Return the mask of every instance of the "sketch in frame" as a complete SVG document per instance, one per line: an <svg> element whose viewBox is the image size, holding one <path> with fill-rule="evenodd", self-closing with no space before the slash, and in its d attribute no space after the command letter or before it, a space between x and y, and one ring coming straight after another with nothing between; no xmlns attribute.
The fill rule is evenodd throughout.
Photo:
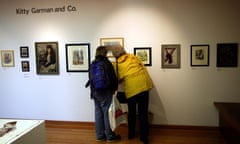
<svg viewBox="0 0 240 144"><path fill-rule="evenodd" d="M163 44L161 48L162 57L161 61L162 65L162 68L180 68L180 44Z"/></svg>
<svg viewBox="0 0 240 144"><path fill-rule="evenodd" d="M58 49L58 42L36 42L35 44L36 62L37 74L51 74L49 75L59 74L59 66Z"/></svg>
<svg viewBox="0 0 240 144"><path fill-rule="evenodd" d="M66 59L67 57L66 66L67 72L88 72L90 63L90 44L88 43L82 43L78 44L67 44L65 45L66 49Z"/></svg>
<svg viewBox="0 0 240 144"><path fill-rule="evenodd" d="M1 55L2 67L14 67L15 64L14 59L14 50L1 50Z"/></svg>
<svg viewBox="0 0 240 144"><path fill-rule="evenodd" d="M115 59L113 56L112 51L113 46L119 45L123 47L124 47L124 38L122 37L115 37L111 38L100 38L100 45L102 46L106 46L108 47L108 51L107 55L108 59L112 62L116 60Z"/></svg>
<svg viewBox="0 0 240 144"><path fill-rule="evenodd" d="M151 55L151 47L137 47L135 48L134 49L134 55L136 55L142 62L145 66L150 66L152 65L152 61L151 58L152 60Z"/></svg>
<svg viewBox="0 0 240 144"><path fill-rule="evenodd" d="M29 61L21 61L22 71L23 72L30 72L30 66Z"/></svg>
<svg viewBox="0 0 240 144"><path fill-rule="evenodd" d="M29 48L27 46L24 46L20 47L20 57L23 58L28 58L29 56Z"/></svg>
<svg viewBox="0 0 240 144"><path fill-rule="evenodd" d="M218 43L217 46L217 67L237 67L238 65L238 43Z"/></svg>
<svg viewBox="0 0 240 144"><path fill-rule="evenodd" d="M205 44L207 45L191 45L191 66L209 66L209 45Z"/></svg>

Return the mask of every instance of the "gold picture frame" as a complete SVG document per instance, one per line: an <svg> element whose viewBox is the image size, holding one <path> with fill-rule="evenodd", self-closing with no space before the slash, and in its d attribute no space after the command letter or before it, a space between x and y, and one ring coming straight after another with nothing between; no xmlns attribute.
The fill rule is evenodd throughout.
<svg viewBox="0 0 240 144"><path fill-rule="evenodd" d="M1 50L1 57L2 67L14 67L15 64L14 59L14 50Z"/></svg>
<svg viewBox="0 0 240 144"><path fill-rule="evenodd" d="M100 45L104 46L108 46L111 47L115 45L122 45L120 46L124 47L124 38L122 37L115 37L111 38L100 38Z"/></svg>

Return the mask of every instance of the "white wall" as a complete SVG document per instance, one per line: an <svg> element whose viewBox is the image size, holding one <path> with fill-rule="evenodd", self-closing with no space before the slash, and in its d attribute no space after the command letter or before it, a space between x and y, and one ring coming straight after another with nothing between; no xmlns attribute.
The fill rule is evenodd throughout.
<svg viewBox="0 0 240 144"><path fill-rule="evenodd" d="M125 46L128 52L132 53L134 47L152 47L152 67L147 67L154 83L154 88L151 92L150 109L154 114L154 118L153 123L158 124L183 125L191 125L214 126L218 126L218 114L213 104L214 101L236 102L240 102L240 91L239 87L240 83L239 68L216 68L216 44L221 42L240 42L240 28L239 11L240 5L238 0L211 1L205 0L150 0L146 1L140 0L101 0L103 1L93 0L88 1L80 0L53 0L49 1L45 0L37 1L19 0L1 0L0 11L0 50L10 49L15 51L15 67L6 68L0 66L0 117L5 118L22 118L55 120L76 121L94 121L94 108L92 100L89 99L89 90L84 87L87 77L87 72L72 73L66 72L66 62L65 43L78 43L87 42L91 44L91 57L93 58L95 51L101 37L124 37L125 42ZM58 41L59 45L60 75L36 75L35 53L34 42ZM181 44L181 69L161 69L161 44ZM190 66L190 44L210 44L210 63L209 67L199 67L195 68ZM76 7L77 11L73 12L29 14L25 15L16 14L16 8L23 8L27 9L36 8L51 8L67 6L70 5ZM30 57L26 59L20 58L20 46L29 46L30 53ZM27 73L21 72L21 60L29 60L31 72Z"/></svg>

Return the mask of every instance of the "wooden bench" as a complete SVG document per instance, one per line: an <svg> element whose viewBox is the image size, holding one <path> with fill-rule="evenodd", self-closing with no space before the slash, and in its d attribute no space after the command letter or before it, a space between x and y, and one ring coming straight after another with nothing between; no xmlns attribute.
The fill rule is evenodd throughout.
<svg viewBox="0 0 240 144"><path fill-rule="evenodd" d="M222 133L225 137L229 144L240 144L240 103L236 103L218 102L214 102L214 104L216 107L219 113L219 127Z"/></svg>

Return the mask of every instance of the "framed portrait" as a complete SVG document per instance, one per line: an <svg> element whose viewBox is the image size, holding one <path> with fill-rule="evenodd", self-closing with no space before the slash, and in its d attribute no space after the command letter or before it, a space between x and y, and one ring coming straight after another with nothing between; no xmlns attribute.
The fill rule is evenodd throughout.
<svg viewBox="0 0 240 144"><path fill-rule="evenodd" d="M218 43L217 46L217 67L237 67L238 65L238 43Z"/></svg>
<svg viewBox="0 0 240 144"><path fill-rule="evenodd" d="M163 44L161 47L161 52L162 56L161 60L162 68L180 68L180 44Z"/></svg>
<svg viewBox="0 0 240 144"><path fill-rule="evenodd" d="M151 47L137 47L135 48L134 49L134 55L136 55L142 62L145 66L151 66L152 64L152 59L151 54L152 56L151 51Z"/></svg>
<svg viewBox="0 0 240 144"><path fill-rule="evenodd" d="M115 57L114 59L112 52L112 47L116 45L122 45L120 46L124 47L124 38L122 37L116 37L112 38L100 38L100 45L104 46L108 46L108 51L107 55L108 59L112 62L115 61Z"/></svg>
<svg viewBox="0 0 240 144"><path fill-rule="evenodd" d="M12 50L1 50L1 55L2 67L14 67L15 64L14 59L14 51Z"/></svg>
<svg viewBox="0 0 240 144"><path fill-rule="evenodd" d="M66 59L67 57L66 66L67 72L88 72L89 67L90 63L90 44L88 43L81 43L79 44L67 44L65 45L66 49Z"/></svg>
<svg viewBox="0 0 240 144"><path fill-rule="evenodd" d="M191 60L191 66L209 66L209 45L191 45L191 54L190 52Z"/></svg>
<svg viewBox="0 0 240 144"><path fill-rule="evenodd" d="M30 68L29 61L21 61L22 72L30 72Z"/></svg>
<svg viewBox="0 0 240 144"><path fill-rule="evenodd" d="M29 56L29 48L27 46L24 46L20 47L20 57L23 58L28 58Z"/></svg>
<svg viewBox="0 0 240 144"><path fill-rule="evenodd" d="M58 42L35 42L35 46L36 60L36 64L37 74L51 74L49 75L59 74L59 66L58 49Z"/></svg>

